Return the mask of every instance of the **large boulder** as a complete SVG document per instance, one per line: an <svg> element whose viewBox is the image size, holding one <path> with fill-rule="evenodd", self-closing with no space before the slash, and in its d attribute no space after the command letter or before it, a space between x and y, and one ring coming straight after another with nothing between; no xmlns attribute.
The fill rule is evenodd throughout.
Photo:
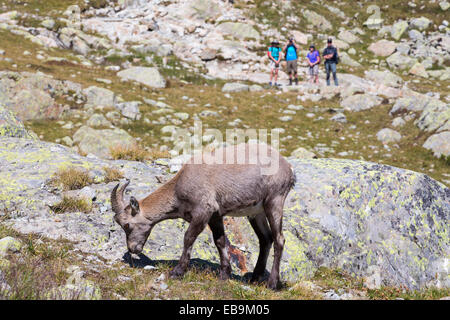
<svg viewBox="0 0 450 320"><path fill-rule="evenodd" d="M133 67L119 72L118 71L117 75L124 80L136 81L150 87L157 88L166 88L166 81L160 73L157 68L151 67Z"/></svg>
<svg viewBox="0 0 450 320"><path fill-rule="evenodd" d="M309 10L304 10L303 13L304 18L312 25L316 27L321 31L326 31L332 29L332 25L329 21L329 20L313 11Z"/></svg>
<svg viewBox="0 0 450 320"><path fill-rule="evenodd" d="M291 33L297 43L305 45L309 43L312 39L314 37L310 34L306 34L296 30L292 30Z"/></svg>
<svg viewBox="0 0 450 320"><path fill-rule="evenodd" d="M54 119L59 118L66 109L66 107L56 102L57 98L67 97L69 95L77 99L82 98L81 89L81 85L72 82L53 79L52 77L42 73L16 72L0 71L0 102L5 107L10 110L22 121L30 120L49 119Z"/></svg>
<svg viewBox="0 0 450 320"><path fill-rule="evenodd" d="M230 35L236 38L241 40L250 39L254 39L259 40L260 36L259 32L252 26L248 24L244 23L236 22L225 22L220 24L217 28L220 32Z"/></svg>
<svg viewBox="0 0 450 320"><path fill-rule="evenodd" d="M370 70L365 73L366 78L376 83L383 84L383 85L397 88L401 86L403 82L402 78L391 72L387 70L382 71L378 70Z"/></svg>
<svg viewBox="0 0 450 320"><path fill-rule="evenodd" d="M422 94L409 94L405 97L399 98L395 103L393 107L390 112L391 115L401 111L407 111L418 112L423 110L433 100L437 100Z"/></svg>
<svg viewBox="0 0 450 320"><path fill-rule="evenodd" d="M101 158L110 159L111 157L110 149L117 147L131 147L136 143L135 139L128 134L125 130L116 128L114 129L110 129L96 130L86 126L81 126L73 136L73 141L77 144L80 151L85 154L92 154Z"/></svg>
<svg viewBox="0 0 450 320"><path fill-rule="evenodd" d="M280 270L283 281L296 281L311 277L319 267L340 268L352 275L362 277L368 286L404 286L410 290L432 286L449 287L448 268L450 205L450 189L425 175L407 170L363 161L336 159L289 159L298 181L285 202L283 226L286 241ZM104 184L103 166L120 166L126 178L132 179L124 200L131 194L140 199L160 186L156 176L166 174L167 166L127 161L113 161L83 157L62 146L50 143L12 138L0 139L0 165L3 177L0 181L0 205L20 210L21 214L12 216L9 222L12 227L23 233L35 233L55 239L61 237L75 242L75 246L86 252L94 253L108 259L121 261L127 250L124 231L114 222L109 197L115 182ZM98 181L90 187L96 190L97 197L93 212L86 214L60 213L56 222L49 205L62 197L52 189L44 187L50 177L60 166L84 166ZM183 237L188 224L181 220L167 220L157 225L153 230L143 252L149 259L135 260L136 265L152 264L156 261L171 261L179 259L183 244ZM253 270L259 251L257 238L245 218L226 218L233 273L242 274ZM206 229L196 241L192 251L193 263L220 263L210 230ZM270 254L268 270L273 259Z"/></svg>
<svg viewBox="0 0 450 320"><path fill-rule="evenodd" d="M416 64L417 60L410 57L399 52L396 52L387 58L386 61L388 64L390 68L394 68L404 70L404 69L408 69L408 70L414 66Z"/></svg>
<svg viewBox="0 0 450 320"><path fill-rule="evenodd" d="M47 92L36 89L30 90L22 90L13 98L14 104L9 107L17 116L17 117L23 121L31 120L46 119L54 119L58 118L61 114L63 110L62 106L58 105L55 101Z"/></svg>
<svg viewBox="0 0 450 320"><path fill-rule="evenodd" d="M352 32L348 30L343 30L338 34L338 38L350 44L352 44L356 43L360 41L360 38Z"/></svg>
<svg viewBox="0 0 450 320"><path fill-rule="evenodd" d="M413 28L417 29L421 31L428 29L429 27L432 23L432 21L425 17L419 17L421 18L417 18L411 19L410 23L410 27Z"/></svg>
<svg viewBox="0 0 450 320"><path fill-rule="evenodd" d="M91 86L83 90L83 92L85 95L87 99L86 104L89 106L100 106L109 107L114 106L116 98L114 93L110 90L103 88L95 86Z"/></svg>
<svg viewBox="0 0 450 320"><path fill-rule="evenodd" d="M346 110L351 111L360 111L370 109L379 105L383 102L383 99L375 95L369 94L355 94L357 95L352 95L346 98L341 102L341 106Z"/></svg>
<svg viewBox="0 0 450 320"><path fill-rule="evenodd" d="M213 1L207 0L194 0L188 2L186 10L185 9L183 13L179 13L189 18L199 19L204 20L211 19L215 19L221 15L221 11L219 5Z"/></svg>
<svg viewBox="0 0 450 320"><path fill-rule="evenodd" d="M398 44L395 42L383 39L371 44L368 49L370 51L374 53L375 55L384 57L392 55L395 51Z"/></svg>

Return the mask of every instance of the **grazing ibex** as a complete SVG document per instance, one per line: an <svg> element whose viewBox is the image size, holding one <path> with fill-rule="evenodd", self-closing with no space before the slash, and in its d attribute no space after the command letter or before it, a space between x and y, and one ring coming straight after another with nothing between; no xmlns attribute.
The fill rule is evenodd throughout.
<svg viewBox="0 0 450 320"><path fill-rule="evenodd" d="M270 248L274 241L274 260L267 287L274 289L279 286L279 269L284 243L282 228L283 207L286 198L295 181L295 176L290 164L275 150L264 144L239 144L241 145L224 148L209 154L201 154L201 162L191 159L191 163L185 164L174 177L144 199L138 200L132 196L128 205L124 201L123 196L129 180L119 188L120 183L112 190L111 197L112 208L115 213L115 220L125 231L129 252L137 254L142 252L144 245L154 225L166 219L182 218L190 223L184 237L184 249L178 264L170 273L170 277L179 277L185 273L189 263L192 247L199 234L209 225L220 256L220 279L228 279L232 271L226 249L226 240L223 221L224 216L242 217L247 216L259 240L260 250L251 281L262 281ZM271 165L274 170L269 174L264 174ZM244 163L236 159L246 157ZM225 161L217 163L218 158Z"/></svg>

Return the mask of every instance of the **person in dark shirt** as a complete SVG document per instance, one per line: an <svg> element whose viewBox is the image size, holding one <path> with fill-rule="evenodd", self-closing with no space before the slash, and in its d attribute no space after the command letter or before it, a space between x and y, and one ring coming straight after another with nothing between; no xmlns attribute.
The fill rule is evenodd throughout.
<svg viewBox="0 0 450 320"><path fill-rule="evenodd" d="M329 87L330 83L330 72L331 74L332 72L335 85L338 86L338 81L336 72L336 66L338 62L338 55L337 48L332 45L332 40L330 37L327 42L327 48L323 51L323 55L322 55L325 61L326 77L327 84Z"/></svg>

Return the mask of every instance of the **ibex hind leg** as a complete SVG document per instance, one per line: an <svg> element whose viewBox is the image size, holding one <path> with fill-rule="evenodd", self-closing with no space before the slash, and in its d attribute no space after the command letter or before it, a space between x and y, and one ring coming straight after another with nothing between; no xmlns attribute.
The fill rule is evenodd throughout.
<svg viewBox="0 0 450 320"><path fill-rule="evenodd" d="M281 286L279 273L280 267L280 263L284 246L285 240L282 231L283 205L284 206L285 195L280 195L268 200L265 204L265 212L270 225L273 241L274 239L274 255L273 264L271 272L268 283L268 287L274 290L278 289Z"/></svg>
<svg viewBox="0 0 450 320"><path fill-rule="evenodd" d="M259 241L260 249L258 259L254 270L252 275L251 282L261 282L263 279L266 267L268 257L273 240L270 227L268 225L266 216L264 211L259 214L253 217L249 217L249 221L255 232L257 236Z"/></svg>

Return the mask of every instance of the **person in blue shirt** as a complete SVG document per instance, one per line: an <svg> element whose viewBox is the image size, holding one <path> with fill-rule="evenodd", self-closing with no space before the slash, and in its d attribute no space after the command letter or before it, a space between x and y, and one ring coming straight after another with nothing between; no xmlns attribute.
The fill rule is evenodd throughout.
<svg viewBox="0 0 450 320"><path fill-rule="evenodd" d="M294 76L295 84L298 85L297 64L298 54L297 56L298 47L295 42L293 37L290 37L288 42L284 48L285 55L287 63L287 71L289 75L289 85L292 85L292 80Z"/></svg>
<svg viewBox="0 0 450 320"><path fill-rule="evenodd" d="M269 85L272 86L272 80L274 80L275 87L276 86L278 86L277 81L278 77L278 73L281 59L281 49L279 46L279 42L275 40L271 42L271 46L268 49L268 56L270 61L269 64L271 70L270 79Z"/></svg>
<svg viewBox="0 0 450 320"><path fill-rule="evenodd" d="M319 68L319 64L321 60L319 52L316 50L314 45L309 46L309 51L307 55L307 59L309 64L309 68L310 82L318 84L319 83L318 76Z"/></svg>

